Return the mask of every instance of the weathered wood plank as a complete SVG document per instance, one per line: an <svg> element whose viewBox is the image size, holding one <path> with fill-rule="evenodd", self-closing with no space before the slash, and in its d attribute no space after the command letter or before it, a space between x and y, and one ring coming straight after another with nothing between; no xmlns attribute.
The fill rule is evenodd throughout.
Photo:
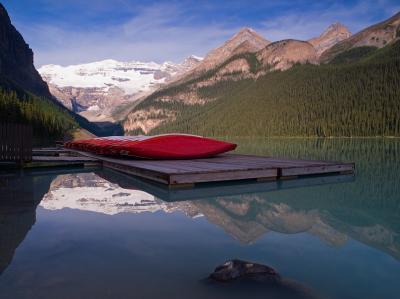
<svg viewBox="0 0 400 299"><path fill-rule="evenodd" d="M299 162L312 162L326 164L337 164L344 163L341 161L336 161L318 160L304 159L300 159L285 157L260 156L256 155L239 154L238 156L240 156L243 158L257 159L268 160L280 161L285 162L283 161L290 162L296 161ZM236 156L238 154L228 154L230 153L222 155L228 157L232 156Z"/></svg>
<svg viewBox="0 0 400 299"><path fill-rule="evenodd" d="M61 167L83 167L88 163L95 163L93 162L71 161L69 162L65 161L61 161L57 162L58 161L47 162L43 162L45 161L37 162L34 161L27 163L24 165L24 169L41 168Z"/></svg>
<svg viewBox="0 0 400 299"><path fill-rule="evenodd" d="M146 169L138 167L133 167L117 163L115 163L108 161L103 161L103 167L105 167L122 172L123 173L129 174L149 179L153 181L160 182L164 184L169 184L169 175L165 173L161 172L158 172L154 170Z"/></svg>
<svg viewBox="0 0 400 299"><path fill-rule="evenodd" d="M164 165L160 163L156 164L152 163L148 163L147 161L134 161L115 159L110 158L101 159L103 160L103 161L126 166L126 167L130 167L147 169L158 172L167 174L178 173L185 173L189 170L181 169L180 169L176 167L172 167L168 165Z"/></svg>
<svg viewBox="0 0 400 299"><path fill-rule="evenodd" d="M42 155L43 156L58 156L62 154L68 154L72 153L68 150L60 149L33 149L32 152L33 155L36 156Z"/></svg>
<svg viewBox="0 0 400 299"><path fill-rule="evenodd" d="M220 172L199 173L177 174L171 175L169 179L169 184L174 184L197 183L206 182L229 181L249 179L256 179L260 177L265 178L277 178L277 169L259 169L257 170L243 170Z"/></svg>
<svg viewBox="0 0 400 299"><path fill-rule="evenodd" d="M307 165L320 165L339 164L336 162L321 161L307 160L287 159L283 159L268 157L255 156L239 155L231 155L229 156L221 157L221 159L215 159L216 162L223 161L231 161L228 163L271 163L280 164L285 166L290 165L296 165L300 166Z"/></svg>
<svg viewBox="0 0 400 299"><path fill-rule="evenodd" d="M157 161L152 160L148 160L130 159L132 160L124 159L120 159L112 158L104 156L100 156L85 152L77 151L72 151L79 154L83 156L89 157L98 158L104 162L106 162L123 165L127 167L143 168L159 172L168 174L169 173L174 173L185 172L188 170L183 170L175 167L171 167L167 165L163 167L162 163L153 163Z"/></svg>
<svg viewBox="0 0 400 299"><path fill-rule="evenodd" d="M251 165L244 165L246 164L239 165L224 163L215 163L205 162L201 159L189 160L136 160L120 159L108 157L101 157L100 160L116 163L122 164L128 166L137 167L141 167L152 170L160 172L169 173L196 173L230 171L254 169L274 168L268 165L262 166L261 165L256 167ZM84 152L79 152L83 155L90 157L100 157L98 156Z"/></svg>
<svg viewBox="0 0 400 299"><path fill-rule="evenodd" d="M222 161L218 160L214 161L214 163L228 163L231 165L239 165L237 166L243 165L250 166L269 167L267 166L274 167L283 167L308 166L312 165L319 166L324 165L328 165L330 164L314 163L312 162L314 161L307 162L309 163L293 161L289 162L284 161L284 162L280 161L268 160L251 161L247 161L246 159L233 159L229 162L225 160Z"/></svg>
<svg viewBox="0 0 400 299"><path fill-rule="evenodd" d="M79 156L81 157L63 156L34 156L32 159L33 162L97 162L100 160L98 159L97 159L89 157L85 157Z"/></svg>
<svg viewBox="0 0 400 299"><path fill-rule="evenodd" d="M176 161L161 161L161 163L169 165L175 163L176 167L188 167L193 169L193 172L200 172L213 170L218 171L242 170L251 169L256 169L273 168L268 165L252 165L240 164L230 163L224 162L226 163L206 162L197 160L189 161L178 160Z"/></svg>

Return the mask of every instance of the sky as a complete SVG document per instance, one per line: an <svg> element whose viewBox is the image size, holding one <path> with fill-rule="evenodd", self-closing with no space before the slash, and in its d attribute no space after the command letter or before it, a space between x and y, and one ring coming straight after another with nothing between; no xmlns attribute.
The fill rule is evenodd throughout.
<svg viewBox="0 0 400 299"><path fill-rule="evenodd" d="M166 61L179 62L190 55L204 56L210 50L220 45L243 27L251 27L267 39L273 41L289 38L306 40L319 35L332 23L341 22L354 33L370 25L381 21L400 11L400 0L345 0L330 1L293 0L245 1L232 0L196 1L189 0L173 1L98 0L4 0L0 2L7 8L13 23L36 54L34 60L37 67L47 64L69 65L91 62L105 59L151 61L160 63Z"/></svg>

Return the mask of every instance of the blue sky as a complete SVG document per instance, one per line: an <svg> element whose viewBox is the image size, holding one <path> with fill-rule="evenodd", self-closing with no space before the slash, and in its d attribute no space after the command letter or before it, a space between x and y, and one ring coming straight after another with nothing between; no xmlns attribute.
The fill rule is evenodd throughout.
<svg viewBox="0 0 400 299"><path fill-rule="evenodd" d="M354 33L367 26L385 19L400 11L400 0L385 0L315 1L307 0L255 1L251 0L243 1L232 0L212 1L145 1L123 0L7 0L1 1L8 11L14 24L35 52L35 66L52 63L64 65L82 63L105 59L154 61L161 62L168 60L178 62L192 54L203 56L211 49L220 45L242 27L251 27L269 40L274 41L286 38L307 39L319 35L329 24L340 21Z"/></svg>

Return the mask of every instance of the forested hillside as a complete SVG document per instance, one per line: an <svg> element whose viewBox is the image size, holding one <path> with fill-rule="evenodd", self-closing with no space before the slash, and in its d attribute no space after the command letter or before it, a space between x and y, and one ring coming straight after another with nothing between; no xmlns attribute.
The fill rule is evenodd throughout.
<svg viewBox="0 0 400 299"><path fill-rule="evenodd" d="M53 100L46 83L42 79L33 64L33 52L25 41L22 36L12 24L9 16L4 6L0 3L0 122L6 122L27 123L32 124L34 134L37 140L44 140L48 141L62 136L70 130L78 126L73 115L71 115L62 107Z"/></svg>
<svg viewBox="0 0 400 299"><path fill-rule="evenodd" d="M161 109L164 105L173 106L178 112L175 121L161 125L149 133L181 132L212 136L400 136L400 40L381 49L367 48L352 49L341 54L328 65L297 65L286 71L273 71L255 79L231 80L222 80L214 85L199 87L196 92L203 97L215 100L202 105L197 104L189 106L175 102L157 103ZM177 89L182 89L186 86L178 86Z"/></svg>
<svg viewBox="0 0 400 299"><path fill-rule="evenodd" d="M8 91L0 88L0 118L2 122L28 123L32 125L35 136L40 139L50 139L62 137L67 132L78 127L78 125L72 117L59 107L46 98L42 98L26 93L18 93L15 91Z"/></svg>

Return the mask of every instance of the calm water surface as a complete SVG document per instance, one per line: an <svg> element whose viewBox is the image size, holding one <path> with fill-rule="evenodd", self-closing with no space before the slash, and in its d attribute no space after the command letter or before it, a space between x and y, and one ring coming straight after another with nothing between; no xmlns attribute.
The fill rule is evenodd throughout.
<svg viewBox="0 0 400 299"><path fill-rule="evenodd" d="M0 180L0 298L237 298L374 298L397 299L400 295L400 141L395 139L283 139L259 140L238 140L239 152L288 157L356 161L357 176L333 176L278 182L219 185L207 185L191 190L168 191L159 187L109 171L94 169L1 174ZM211 283L205 279L218 265L233 257L266 264L276 269L285 279L281 285L254 284L242 282L220 285Z"/></svg>

